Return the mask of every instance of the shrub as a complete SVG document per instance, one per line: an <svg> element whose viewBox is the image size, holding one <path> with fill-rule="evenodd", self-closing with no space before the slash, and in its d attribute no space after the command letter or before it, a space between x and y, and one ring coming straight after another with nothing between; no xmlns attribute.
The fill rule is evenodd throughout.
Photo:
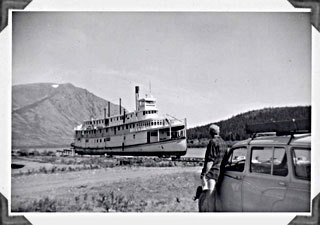
<svg viewBox="0 0 320 225"><path fill-rule="evenodd" d="M148 205L146 201L142 200L136 202L134 201L134 197L132 195L127 198L122 194L116 194L115 192L111 191L112 192L105 194L103 193L99 193L99 198L97 199L98 205L98 207L103 207L107 212L111 211L122 212L131 212L129 211L141 212L145 211L146 206Z"/></svg>

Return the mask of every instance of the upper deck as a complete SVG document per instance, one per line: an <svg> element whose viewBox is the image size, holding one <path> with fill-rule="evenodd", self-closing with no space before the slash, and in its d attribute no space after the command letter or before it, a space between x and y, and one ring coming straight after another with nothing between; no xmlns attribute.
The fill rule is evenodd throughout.
<svg viewBox="0 0 320 225"><path fill-rule="evenodd" d="M157 126L170 126L175 125L184 124L184 122L176 119L161 117L158 114L158 110L156 104L156 100L152 95L147 95L143 98L139 99L139 90L136 86L136 110L133 112L126 112L125 110L121 113L120 109L120 114L112 116L105 116L105 118L99 119L93 119L85 121L74 129L78 131L97 129L109 128L123 126L128 127L127 129L133 130L138 131L136 130L148 129Z"/></svg>

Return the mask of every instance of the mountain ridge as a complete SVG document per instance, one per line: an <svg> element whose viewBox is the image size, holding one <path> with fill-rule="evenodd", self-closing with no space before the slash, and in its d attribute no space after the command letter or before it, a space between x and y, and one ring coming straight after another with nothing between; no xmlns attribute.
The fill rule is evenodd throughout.
<svg viewBox="0 0 320 225"><path fill-rule="evenodd" d="M19 147L65 146L70 144L73 140L73 135L74 127L86 120L90 120L90 118L102 118L104 115L104 108L108 106L108 101L101 98L82 88L77 87L69 83L64 84L46 83L32 83L34 84L16 85L12 87L12 147L15 148ZM114 115L119 113L119 106L110 102L110 114Z"/></svg>

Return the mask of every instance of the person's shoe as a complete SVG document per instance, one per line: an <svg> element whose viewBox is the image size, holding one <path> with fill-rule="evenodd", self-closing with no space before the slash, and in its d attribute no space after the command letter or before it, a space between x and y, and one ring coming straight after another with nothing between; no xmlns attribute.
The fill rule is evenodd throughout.
<svg viewBox="0 0 320 225"><path fill-rule="evenodd" d="M194 202L195 201L198 199L199 199L200 196L203 190L202 191L202 186L198 186L196 191L196 195L193 197Z"/></svg>

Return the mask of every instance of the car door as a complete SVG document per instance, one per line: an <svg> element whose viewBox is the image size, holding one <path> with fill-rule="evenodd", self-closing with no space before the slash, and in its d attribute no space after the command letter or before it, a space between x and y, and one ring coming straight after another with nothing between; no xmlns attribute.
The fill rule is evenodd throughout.
<svg viewBox="0 0 320 225"><path fill-rule="evenodd" d="M238 212L242 211L242 198L241 194L242 184L242 180L244 176L244 172L245 164L247 156L247 149L244 145L244 147L240 147L234 148L229 151L227 156L227 160L222 166L221 170L222 174L221 175L221 180L218 186L216 196L217 194L216 206L218 211Z"/></svg>
<svg viewBox="0 0 320 225"><path fill-rule="evenodd" d="M253 212L276 211L287 211L283 207L283 202L285 198L288 182L289 184L287 151L285 147L275 147L273 146L269 147L263 146L265 147L252 147L250 153L249 167L246 175L243 180L242 192L243 194L243 211Z"/></svg>
<svg viewBox="0 0 320 225"><path fill-rule="evenodd" d="M288 189L286 195L284 206L288 212L292 211L297 212L310 212L310 192L311 162L311 151L310 147L292 147L290 151L292 161L291 159L292 166L288 166L292 171L290 172L291 176L291 181L288 185Z"/></svg>

